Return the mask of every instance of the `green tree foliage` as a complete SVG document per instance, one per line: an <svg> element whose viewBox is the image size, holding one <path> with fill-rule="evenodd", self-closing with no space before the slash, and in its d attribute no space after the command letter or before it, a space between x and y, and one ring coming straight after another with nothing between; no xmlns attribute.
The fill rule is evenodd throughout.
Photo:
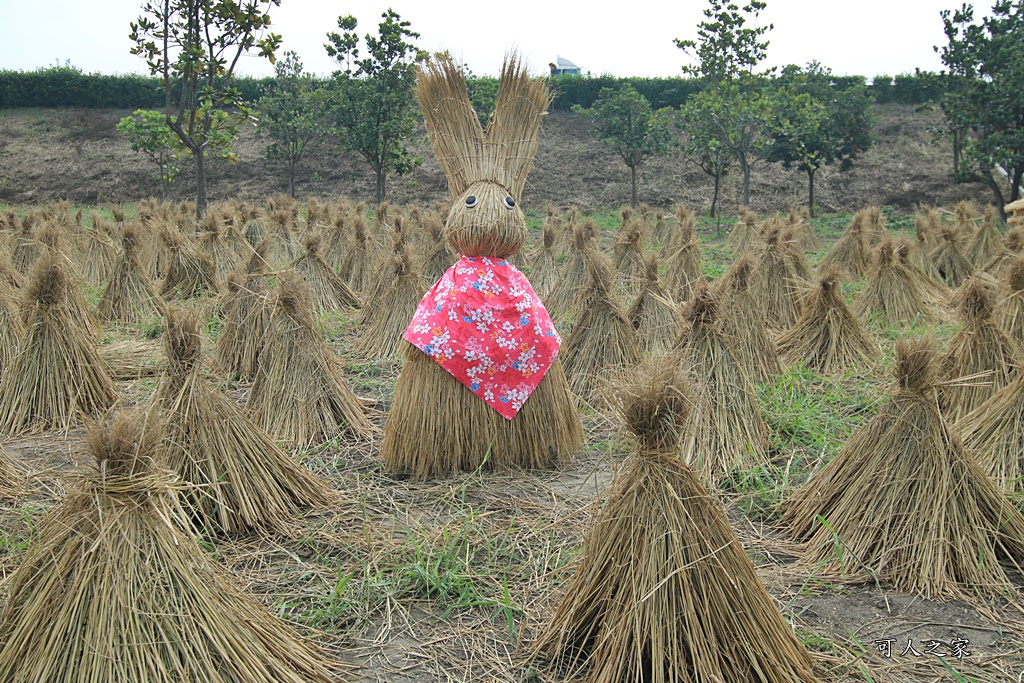
<svg viewBox="0 0 1024 683"><path fill-rule="evenodd" d="M988 16L976 24L972 5L965 4L958 10L941 12L948 44L937 49L946 67L947 91L940 101L955 147L959 142L959 158L955 160L958 181L984 182L992 191L1002 214L1004 205L1021 197L1020 188L1024 175L1024 75L1024 0L997 0Z"/></svg>
<svg viewBox="0 0 1024 683"><path fill-rule="evenodd" d="M290 195L295 197L295 181L296 169L308 146L319 139L321 132L317 96L317 82L311 75L304 73L301 61L297 53L286 50L275 65L275 79L257 105L259 116L258 130L273 141L266 149L267 159L284 161L288 169Z"/></svg>
<svg viewBox="0 0 1024 683"><path fill-rule="evenodd" d="M352 16L339 17L338 25L342 32L328 33L327 53L341 66L324 98L324 114L334 138L341 149L361 156L372 168L376 178L376 198L379 204L386 198L386 179L390 173L405 174L417 166L422 160L411 156L404 143L413 136L418 118L414 90L417 65L427 58L427 54L408 41L419 37L397 13L390 9L383 13L377 36L364 35L366 57L360 58L359 38L356 32L357 20Z"/></svg>
<svg viewBox="0 0 1024 683"><path fill-rule="evenodd" d="M812 61L804 71L793 64L785 68L775 82L772 97L771 138L767 161L781 162L786 169L794 168L804 173L808 181L808 204L812 218L814 214L814 182L817 169L838 163L841 171L850 170L858 154L870 147L873 122L871 110L871 98L864 86L840 90L834 86L831 71Z"/></svg>
<svg viewBox="0 0 1024 683"><path fill-rule="evenodd" d="M147 0L138 19L130 24L130 38L135 44L130 53L144 57L151 73L159 78L164 90L166 123L192 155L195 163L197 222L205 212L207 199L205 158L208 151L232 161L231 145L237 134L237 124L251 115L231 81L240 57L251 50L273 62L281 37L266 31L270 25L269 7L280 5L280 0Z"/></svg>
<svg viewBox="0 0 1024 683"><path fill-rule="evenodd" d="M698 25L697 40L685 40L675 39L675 45L697 60L697 64L682 67L684 73L704 80L706 85L713 88L720 82L743 77L753 73L753 69L764 59L769 42L760 38L773 28L773 24L757 27L746 26L748 19L756 19L759 13L766 8L766 2L754 0L743 6L721 0L709 0L709 6L704 12L705 19Z"/></svg>
<svg viewBox="0 0 1024 683"><path fill-rule="evenodd" d="M619 155L630 170L631 180L631 205L637 206L637 167L650 157L667 155L673 147L673 111L670 107L652 111L650 103L634 88L627 83L615 89L607 88L603 89L598 99L590 109L575 108L576 112L584 115L597 123L594 132L599 141L609 146Z"/></svg>
<svg viewBox="0 0 1024 683"><path fill-rule="evenodd" d="M724 144L719 134L719 129L715 124L715 114L714 97L692 97L679 109L678 124L685 133L684 152L687 158L713 179L714 183L713 195L710 207L710 216L715 218L721 187L721 181L731 168L733 161L733 151Z"/></svg>
<svg viewBox="0 0 1024 683"><path fill-rule="evenodd" d="M703 85L702 91L693 97L696 102L690 114L700 114L700 127L711 142L730 150L743 175L743 205L749 205L751 171L755 163L764 158L769 148L767 132L770 121L770 103L763 78L753 72L764 57L769 43L761 38L774 26L751 27L747 24L766 8L766 2L753 0L742 6L721 0L709 0L709 6L704 12L705 19L698 25L697 40L675 40L676 45L695 58L698 64L683 67L684 72L700 79Z"/></svg>
<svg viewBox="0 0 1024 683"><path fill-rule="evenodd" d="M167 199L167 187L174 179L180 170L183 157L190 151L183 147L180 140L167 124L165 114L155 111L138 109L130 116L122 118L116 126L118 131L131 145L132 151L142 154L157 166L161 185L161 199Z"/></svg>

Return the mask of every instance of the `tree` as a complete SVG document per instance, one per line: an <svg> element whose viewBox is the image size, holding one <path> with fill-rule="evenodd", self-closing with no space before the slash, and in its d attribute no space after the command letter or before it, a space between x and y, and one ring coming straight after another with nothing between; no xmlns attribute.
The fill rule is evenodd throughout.
<svg viewBox="0 0 1024 683"><path fill-rule="evenodd" d="M131 145L132 151L143 154L158 167L162 201L167 199L167 188L181 169L183 154L187 154L188 150L182 146L179 138L166 123L165 115L156 111L138 109L130 116L122 118L116 126L118 131Z"/></svg>
<svg viewBox="0 0 1024 683"><path fill-rule="evenodd" d="M309 145L319 139L321 132L317 101L316 83L312 76L303 72L303 66L297 53L287 50L275 65L275 79L257 105L259 115L258 130L273 141L266 150L267 159L282 160L287 164L289 179L289 193L294 198L296 168Z"/></svg>
<svg viewBox="0 0 1024 683"><path fill-rule="evenodd" d="M769 121L770 108L762 78L753 71L765 56L769 42L761 39L774 25L750 27L747 20L754 20L766 7L766 1L752 0L742 6L722 0L709 0L709 6L704 12L705 19L698 26L697 40L675 40L676 45L696 59L698 64L683 67L684 72L702 80L702 90L694 96L706 133L732 153L743 174L743 206L749 205L750 177L753 166L768 150L766 131Z"/></svg>
<svg viewBox="0 0 1024 683"><path fill-rule="evenodd" d="M990 15L975 24L973 7L967 3L954 12L941 12L948 44L938 49L953 87L940 101L950 131L955 131L961 146L959 162L956 168L958 182L983 182L991 189L1002 217L1005 221L1004 205L1020 198L1024 169L1024 90L1020 85L1024 80L1024 2L1020 0L996 0Z"/></svg>
<svg viewBox="0 0 1024 683"><path fill-rule="evenodd" d="M165 96L165 122L191 153L195 163L197 224L205 212L207 201L206 155L208 151L232 161L231 144L237 134L237 123L250 117L249 110L231 83L240 57L251 50L257 50L259 56L274 62L274 54L281 41L280 36L266 32L270 25L269 6L279 6L281 0L148 0L143 6L143 15L130 24L130 38L135 44L130 53L144 57L151 72L161 80Z"/></svg>
<svg viewBox="0 0 1024 683"><path fill-rule="evenodd" d="M327 52L342 68L334 74L332 87L325 97L324 113L339 147L343 150L360 155L373 169L376 180L376 199L379 204L385 200L387 176L392 172L402 175L416 167L421 160L412 156L403 143L412 137L418 120L414 89L418 64L427 58L427 54L406 40L420 38L397 13L388 8L378 28L378 36L364 35L367 56L360 60L359 39L356 33L357 20L351 16L338 17L338 25L342 33L332 32L328 34Z"/></svg>
<svg viewBox="0 0 1024 683"><path fill-rule="evenodd" d="M697 60L697 65L683 67L683 73L704 80L707 86L715 88L719 83L752 74L754 69L765 57L769 42L760 40L762 36L773 28L773 24L752 28L746 26L748 18L756 19L759 13L766 8L766 1L752 0L742 7L722 0L709 0L710 7L704 10L705 20L698 25L698 40L674 40L676 46Z"/></svg>
<svg viewBox="0 0 1024 683"><path fill-rule="evenodd" d="M623 82L618 88L602 88L598 97L590 109L584 109L576 105L573 110L593 120L596 124L594 132L599 141L611 147L622 159L630 170L631 182L631 206L637 206L637 167L648 158L667 155L672 148L673 136L672 124L673 110L667 107L653 112L649 101L627 82Z"/></svg>
<svg viewBox="0 0 1024 683"><path fill-rule="evenodd" d="M810 215L814 217L814 181L817 170L824 166L839 164L840 171L847 171L852 167L857 155L870 147L873 123L871 112L871 98L863 84L840 90L833 85L831 71L812 61L805 71L794 65L786 67L775 83L770 130L771 139L767 160L773 162L781 162L786 169L794 168L804 173L808 180L808 204Z"/></svg>
<svg viewBox="0 0 1024 683"><path fill-rule="evenodd" d="M723 143L718 134L718 128L714 123L713 108L709 110L707 98L699 98L693 97L680 107L678 121L679 127L685 131L685 155L706 174L714 179L714 189L710 209L710 216L715 217L720 193L721 181L730 169L733 160L732 151Z"/></svg>

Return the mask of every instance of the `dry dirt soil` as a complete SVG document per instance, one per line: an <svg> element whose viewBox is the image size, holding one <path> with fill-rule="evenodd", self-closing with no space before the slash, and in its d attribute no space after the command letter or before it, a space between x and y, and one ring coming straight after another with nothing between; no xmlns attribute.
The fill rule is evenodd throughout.
<svg viewBox="0 0 1024 683"><path fill-rule="evenodd" d="M75 203L127 202L160 194L153 164L133 151L114 129L118 120L131 112L118 110L74 110L0 109L0 202L12 205L41 204L54 199L69 199ZM934 142L929 128L942 122L939 112L919 112L909 105L890 104L877 107L876 141L846 174L829 167L818 172L815 201L822 212L852 211L870 203L907 210L922 204L950 205L965 197L990 203L990 192L980 185L955 185L950 169L951 151L946 141ZM588 123L572 113L554 112L546 118L536 163L523 198L525 206L539 208L547 201L563 208L615 207L629 201L629 174L620 159L588 134ZM239 197L256 199L289 189L284 167L264 159L267 142L246 126L237 145L238 163L214 162L209 172L211 200ZM324 145L310 152L299 168L296 195L326 198L341 196L372 201L375 181L367 165L356 158L343 156ZM664 208L682 200L696 210L710 206L712 183L698 168L678 155L650 160L640 170L640 200ZM803 174L763 163L754 167L750 206L757 212L778 211L806 202L806 182ZM422 138L414 151L425 159L423 165L409 176L390 179L388 198L402 204L429 203L447 196L446 180ZM726 214L734 213L741 197L739 171L735 171L725 179L721 204ZM192 177L186 172L172 186L172 198L187 198L194 193Z"/></svg>

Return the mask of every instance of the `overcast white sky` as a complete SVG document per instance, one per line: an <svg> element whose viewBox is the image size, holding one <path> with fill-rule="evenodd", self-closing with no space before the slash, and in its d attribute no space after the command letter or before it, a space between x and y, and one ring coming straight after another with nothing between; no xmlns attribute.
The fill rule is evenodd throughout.
<svg viewBox="0 0 1024 683"><path fill-rule="evenodd" d="M464 60L475 74L498 74L505 49L518 46L535 73L542 73L558 54L596 75L607 73L619 76L675 76L689 59L672 41L695 37L706 0L628 0L624 2L583 2L576 0L516 0L512 2L449 0L351 0L344 2L321 0L285 0L271 11L273 30L283 36L283 48L297 52L310 73L328 74L336 68L323 49L327 31L336 30L337 16L351 14L359 20L358 33L375 32L382 12L391 6L421 35L417 45L431 51L447 49ZM939 11L960 6L960 0L769 0L757 23L774 25L765 66L802 65L815 59L839 74L876 75L910 73L916 68L937 71L942 65L932 47L945 43ZM67 61L90 73L144 73L143 59L130 55L129 23L141 14L142 0L0 0L0 69L31 70ZM240 65L241 74L259 76L273 73L266 61L251 56ZM988 11L989 2L977 4L978 15Z"/></svg>

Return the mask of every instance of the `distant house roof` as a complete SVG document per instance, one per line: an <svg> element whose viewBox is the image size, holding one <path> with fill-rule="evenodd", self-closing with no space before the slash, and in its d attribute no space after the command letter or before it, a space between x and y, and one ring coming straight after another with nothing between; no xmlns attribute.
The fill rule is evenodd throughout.
<svg viewBox="0 0 1024 683"><path fill-rule="evenodd" d="M553 76L557 76L565 74L581 74L581 68L571 61L560 56L556 56L556 61L548 65Z"/></svg>

